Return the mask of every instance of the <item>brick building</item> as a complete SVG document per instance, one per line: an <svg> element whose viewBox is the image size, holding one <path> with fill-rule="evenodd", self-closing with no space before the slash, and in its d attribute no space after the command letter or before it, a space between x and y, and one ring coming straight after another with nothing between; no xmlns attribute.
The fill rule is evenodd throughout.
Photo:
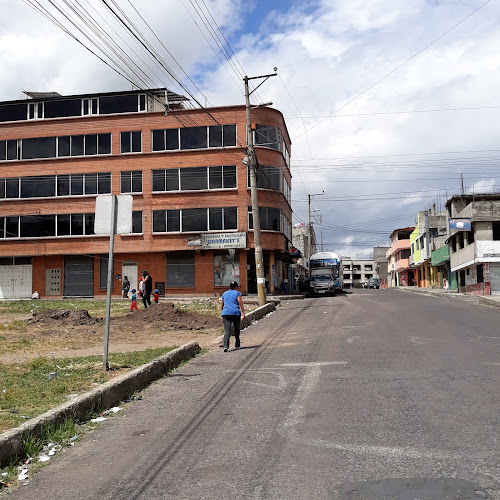
<svg viewBox="0 0 500 500"><path fill-rule="evenodd" d="M135 288L142 269L147 269L156 287L166 294L219 294L235 279L240 282L242 293L256 292L250 191L247 168L242 164L246 142L245 106L192 109L185 106L187 99L163 88L149 91L132 91L87 95L62 96L56 93L27 93L27 99L0 103L0 298L26 298L36 291L42 296L105 296L109 237L94 235L95 201L99 194L131 194L133 198L133 233L115 236L113 295L120 295L122 276L127 275ZM265 269L271 290L288 277L289 249L291 238L291 209L290 140L282 114L276 109L261 107L252 110L252 126L258 162L258 188ZM220 245L225 236L232 236L234 243Z"/></svg>

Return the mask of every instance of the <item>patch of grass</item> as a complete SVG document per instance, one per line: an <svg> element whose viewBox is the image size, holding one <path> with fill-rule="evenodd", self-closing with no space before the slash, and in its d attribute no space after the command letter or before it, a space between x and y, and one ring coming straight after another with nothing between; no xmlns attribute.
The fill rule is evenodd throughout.
<svg viewBox="0 0 500 500"><path fill-rule="evenodd" d="M193 300L189 302L175 303L176 307L180 310L199 313L206 314L210 314L216 316L220 316L220 301L217 299L202 299L200 300Z"/></svg>
<svg viewBox="0 0 500 500"><path fill-rule="evenodd" d="M4 341L8 339L4 336L2 335L1 335L0 336L0 341ZM4 325L0 325L0 330L3 326L4 328Z"/></svg>
<svg viewBox="0 0 500 500"><path fill-rule="evenodd" d="M81 394L101 384L119 374L148 362L170 351L173 348L160 348L128 353L110 353L109 360L111 370L106 372L102 368L102 356L56 359L39 357L29 362L12 364L6 364L0 363L0 432L19 425L27 419L35 417L68 400L70 395L77 393ZM52 372L57 372L57 376L54 380L48 381L48 374ZM32 447L36 446L35 442L27 444Z"/></svg>

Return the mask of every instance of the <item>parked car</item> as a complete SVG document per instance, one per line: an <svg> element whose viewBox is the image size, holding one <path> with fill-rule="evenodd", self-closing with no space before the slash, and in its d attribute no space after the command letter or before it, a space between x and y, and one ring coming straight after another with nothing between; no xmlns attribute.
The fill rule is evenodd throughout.
<svg viewBox="0 0 500 500"><path fill-rule="evenodd" d="M380 287L380 282L378 278L370 278L368 282L368 288L379 289Z"/></svg>

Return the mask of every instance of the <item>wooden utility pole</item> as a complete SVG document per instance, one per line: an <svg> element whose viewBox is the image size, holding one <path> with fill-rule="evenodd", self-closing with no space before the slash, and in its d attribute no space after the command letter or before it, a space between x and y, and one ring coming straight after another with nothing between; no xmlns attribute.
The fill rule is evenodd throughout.
<svg viewBox="0 0 500 500"><path fill-rule="evenodd" d="M252 214L254 237L255 255L258 301L260 307L266 304L265 284L265 278L262 247L261 240L260 217L258 201L257 182L256 169L257 161L254 149L253 134L251 123L251 116L250 95L269 78L276 75L277 73L253 77L244 76L244 82L245 86L247 141L246 162L244 161L248 166L250 174L251 200L252 204ZM250 92L248 82L253 79L265 79L255 89Z"/></svg>

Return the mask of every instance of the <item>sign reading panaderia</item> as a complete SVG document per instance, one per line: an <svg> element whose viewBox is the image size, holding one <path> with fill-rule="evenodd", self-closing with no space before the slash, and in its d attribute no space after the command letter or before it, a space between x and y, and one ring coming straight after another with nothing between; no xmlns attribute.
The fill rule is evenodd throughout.
<svg viewBox="0 0 500 500"><path fill-rule="evenodd" d="M201 234L201 249L227 249L246 248L246 233L221 233Z"/></svg>
<svg viewBox="0 0 500 500"><path fill-rule="evenodd" d="M471 230L471 219L469 218L450 218L449 221L449 226L450 230L469 231Z"/></svg>

